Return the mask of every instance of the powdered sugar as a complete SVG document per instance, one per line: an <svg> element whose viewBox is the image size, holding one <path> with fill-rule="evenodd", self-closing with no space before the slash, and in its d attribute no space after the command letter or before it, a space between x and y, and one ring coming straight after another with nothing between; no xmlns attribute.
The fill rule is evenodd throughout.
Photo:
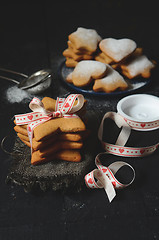
<svg viewBox="0 0 159 240"><path fill-rule="evenodd" d="M88 77L92 76L93 77L95 75L99 75L103 74L106 70L106 64L96 61L92 60L86 60L79 62L75 68L72 75L75 76L79 75L81 77L88 76Z"/></svg>
<svg viewBox="0 0 159 240"><path fill-rule="evenodd" d="M7 89L5 93L6 95L7 100L11 103L18 103L24 101L22 102L27 102L27 101L32 99L33 96L26 91L24 90L22 90L15 85L16 86L13 86Z"/></svg>
<svg viewBox="0 0 159 240"><path fill-rule="evenodd" d="M127 69L129 72L131 76L135 76L140 74L145 71L149 71L150 69L154 67L154 64L150 61L149 60L145 55L141 55L143 56L138 56L126 65Z"/></svg>
<svg viewBox="0 0 159 240"><path fill-rule="evenodd" d="M97 61L91 60L82 60L84 61L80 61L76 66L72 74L71 75L73 84L76 86L85 86L89 84L93 77L93 79L94 79L102 77L103 75L106 71L107 65L103 63ZM70 74L69 77L70 79Z"/></svg>
<svg viewBox="0 0 159 240"><path fill-rule="evenodd" d="M61 69L61 73L62 81L66 82L64 83L69 83L68 86L72 88L77 90L83 94L83 92L88 92L86 93L91 95L94 94L103 95L103 94L107 95L107 93L100 92L96 93L92 90L86 90L82 91L84 90L80 88L75 88L73 84L70 84L71 82L66 81L66 77L67 78L69 74L73 72L73 68L68 68L64 63ZM141 79L133 81L134 80L129 81L128 79L124 79L128 85L128 89L127 87L126 91L131 93L132 92L135 90L137 90L147 85L150 81L149 79L141 78ZM112 96L117 95L118 95L122 92L118 91L115 91L112 95ZM106 72L107 74L107 70L108 70L107 68Z"/></svg>
<svg viewBox="0 0 159 240"><path fill-rule="evenodd" d="M79 46L76 47L79 48L80 48L80 45L81 45L84 49L85 46L86 50L88 47L89 51L95 52L94 51L96 50L98 42L102 39L101 38L94 29L87 29L80 27L75 31L75 32L70 35L70 40L73 40L76 46L77 45L79 45Z"/></svg>
<svg viewBox="0 0 159 240"><path fill-rule="evenodd" d="M43 82L37 85L26 90L23 90L17 87L19 86L16 85L8 88L5 93L7 100L11 103L18 103L23 101L24 102L28 102L28 100L30 100L36 95L34 94L38 94L44 91L48 88L50 87L51 83L51 78L48 78Z"/></svg>
<svg viewBox="0 0 159 240"><path fill-rule="evenodd" d="M126 39L119 39L119 40L112 38L106 38L101 41L99 45L100 49L107 55L112 58L115 62L119 62L120 61L127 56L133 52L137 46L135 42L133 40L125 38Z"/></svg>
<svg viewBox="0 0 159 240"><path fill-rule="evenodd" d="M118 83L119 81L124 82L125 82L124 78L115 70L109 65L107 65L108 70L109 69L108 73L104 78L97 80L97 81L101 80L99 81L103 84L113 84L113 85Z"/></svg>

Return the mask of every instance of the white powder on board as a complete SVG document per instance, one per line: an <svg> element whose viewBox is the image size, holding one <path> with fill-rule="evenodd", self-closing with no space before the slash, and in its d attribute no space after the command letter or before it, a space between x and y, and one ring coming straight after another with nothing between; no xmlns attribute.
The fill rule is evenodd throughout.
<svg viewBox="0 0 159 240"><path fill-rule="evenodd" d="M31 100L35 95L36 94L40 93L44 91L48 88L50 87L51 83L51 78L50 78L40 84L27 90L23 90L17 87L18 86L13 86L7 89L6 92L6 96L7 100L11 103L28 102L28 100Z"/></svg>
<svg viewBox="0 0 159 240"><path fill-rule="evenodd" d="M32 99L32 95L27 92L28 91L22 90L16 86L13 86L11 87L6 90L6 96L7 100L11 103L18 103L23 101L24 103L27 100Z"/></svg>

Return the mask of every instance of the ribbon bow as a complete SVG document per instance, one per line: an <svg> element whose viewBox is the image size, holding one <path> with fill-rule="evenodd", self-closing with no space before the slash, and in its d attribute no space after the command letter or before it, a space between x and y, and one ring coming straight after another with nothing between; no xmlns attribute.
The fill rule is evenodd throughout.
<svg viewBox="0 0 159 240"><path fill-rule="evenodd" d="M101 153L97 155L95 159L95 163L98 169L96 169L89 173L85 176L85 182L88 188L104 188L110 202L111 202L116 195L115 189L119 189L124 188L128 186L134 181L135 177L135 172L132 166L125 162L121 161L115 162L110 165L106 167L102 165L99 159L99 156L104 153ZM104 116L101 122L98 132L98 137L106 151L104 154L113 154L121 156L123 152L121 150L120 146L124 146L126 143L129 137L131 132L131 128L129 126L125 121L120 115L113 112L109 112L104 115ZM107 118L110 118L115 121L118 127L122 129L115 144L113 149L112 144L111 143L111 147L106 143L102 141L104 120ZM118 181L114 176L119 169L125 165L131 168L133 172L133 177L132 181L128 184L123 184Z"/></svg>
<svg viewBox="0 0 159 240"><path fill-rule="evenodd" d="M99 159L100 155L103 154L109 154L107 153L101 153L97 155L95 159L95 163L98 169L95 169L89 173L85 176L85 182L88 188L104 188L105 191L108 197L110 203L113 200L116 195L115 189L120 189L124 188L128 186L134 181L135 177L135 171L132 166L125 162L121 161L117 161L111 164L107 167L102 165ZM127 166L131 168L133 172L133 179L127 184L123 184L118 181L115 177L115 175L120 168L124 166Z"/></svg>
<svg viewBox="0 0 159 240"><path fill-rule="evenodd" d="M47 111L44 107L43 103L38 98L34 97L31 102L30 101L29 107L33 112L25 114L17 115L15 115L16 126L17 125L21 125L28 124L27 128L29 140L30 140L31 148L31 152L32 150L32 144L33 132L34 128L43 123L50 120L51 119L59 117L78 117L77 115L72 113L74 113L78 111L82 107L84 103L84 99L83 95L79 94L70 94L66 99L64 98L57 98L54 112ZM74 107L74 103L77 98L78 101L77 103Z"/></svg>

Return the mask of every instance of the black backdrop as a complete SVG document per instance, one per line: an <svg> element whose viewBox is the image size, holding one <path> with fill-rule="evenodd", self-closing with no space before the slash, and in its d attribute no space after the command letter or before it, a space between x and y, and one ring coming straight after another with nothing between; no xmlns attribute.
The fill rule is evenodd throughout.
<svg viewBox="0 0 159 240"><path fill-rule="evenodd" d="M158 227L159 219L158 160L158 152L149 158L142 159L141 161L134 159L130 162L136 170L136 178L134 183L130 187L119 192L113 202L109 204L104 192L104 190L89 190L84 186L81 192L77 193L72 191L65 193L51 191L44 193L37 192L25 193L22 187L12 184L7 185L5 181L12 158L1 151L0 154L0 239L5 240L12 239L94 239L102 237L112 239L159 239L159 232ZM127 37L136 41L138 45L143 48L146 55L157 62L159 62L159 55L158 8L157 1L98 0L86 1L58 1L54 2L9 4L6 3L0 4L0 66L29 74L46 67L50 67L54 72L52 88L47 91L45 95L55 97L67 93L71 89L67 89L59 80L58 72L60 64L63 61L62 52L67 46L67 36L78 28L76 27L94 28L104 38L108 37L121 38ZM13 84L0 79L0 99L1 139L11 131L10 126L10 120L14 114L21 113L28 110L28 101L15 103L7 95L7 91ZM98 99L87 96L88 104L88 110L97 110L96 105L100 114L100 118L106 111L115 111L117 103L121 96ZM151 84L141 91L159 96L158 71L158 66L151 77Z"/></svg>

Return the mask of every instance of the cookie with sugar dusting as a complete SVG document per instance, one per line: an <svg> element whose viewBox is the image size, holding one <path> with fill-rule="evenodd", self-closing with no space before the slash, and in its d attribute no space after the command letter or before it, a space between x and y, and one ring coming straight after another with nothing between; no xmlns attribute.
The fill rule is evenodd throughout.
<svg viewBox="0 0 159 240"><path fill-rule="evenodd" d="M94 84L93 86L93 90L96 92L103 91L107 93L113 92L114 91L118 89L122 90L122 91L127 89L128 87L128 85L122 76L115 70L109 65L107 65L107 73L105 77L100 79L96 79Z"/></svg>
<svg viewBox="0 0 159 240"><path fill-rule="evenodd" d="M99 47L103 53L104 53L112 59L113 59L114 62L119 62L126 58L128 56L132 53L133 53L137 46L135 41L132 40L127 38L119 39L110 38L106 38L106 39L101 40L100 44L99 42Z"/></svg>
<svg viewBox="0 0 159 240"><path fill-rule="evenodd" d="M93 59L93 56L92 55L82 54L83 53L77 54L72 51L74 50L72 50L69 48L65 49L63 52L63 56L74 59L75 61L79 61L84 59L85 60L89 60Z"/></svg>
<svg viewBox="0 0 159 240"><path fill-rule="evenodd" d="M68 38L70 40L77 50L92 52L95 52L97 48L98 44L101 40L102 39L94 29L87 29L82 27L78 27L77 30L69 35Z"/></svg>
<svg viewBox="0 0 159 240"><path fill-rule="evenodd" d="M67 57L65 63L67 67L73 67L73 68L77 65L78 61L74 60L73 58Z"/></svg>
<svg viewBox="0 0 159 240"><path fill-rule="evenodd" d="M148 59L147 56L143 55L140 55L130 59L128 62L121 65L122 73L127 77L130 79L131 79L140 75L144 78L149 78L151 75L151 71L155 66L155 64Z"/></svg>
<svg viewBox="0 0 159 240"><path fill-rule="evenodd" d="M63 51L63 56L67 58L71 58L76 61L80 61L82 58L82 56L74 53L73 51L68 48Z"/></svg>
<svg viewBox="0 0 159 240"><path fill-rule="evenodd" d="M85 49L81 49L81 50L76 49L76 48L72 42L68 40L67 42L68 48L72 50L75 54L83 54L92 55L92 51L89 51Z"/></svg>
<svg viewBox="0 0 159 240"><path fill-rule="evenodd" d="M78 63L72 72L68 75L66 79L69 83L73 83L76 86L81 87L86 86L90 84L92 80L103 77L106 74L107 66L106 64L93 60L83 60Z"/></svg>
<svg viewBox="0 0 159 240"><path fill-rule="evenodd" d="M108 64L110 64L114 63L113 59L108 56L102 52L100 52L95 56L95 60Z"/></svg>

